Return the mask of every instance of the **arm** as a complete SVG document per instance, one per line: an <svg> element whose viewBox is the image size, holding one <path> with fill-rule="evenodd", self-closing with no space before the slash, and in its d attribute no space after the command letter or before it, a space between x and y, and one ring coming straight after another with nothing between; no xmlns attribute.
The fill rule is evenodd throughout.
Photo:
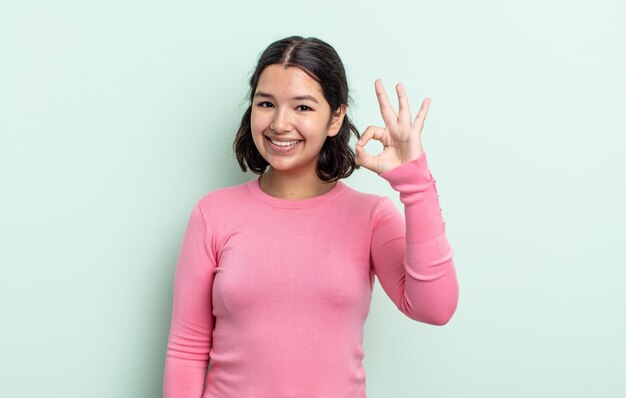
<svg viewBox="0 0 626 398"><path fill-rule="evenodd" d="M199 398L203 391L212 340L212 332L214 324L212 313L212 295L213 271L216 265L215 257L206 242L206 224L200 207L196 204L191 213L180 250L176 268L173 290L173 299L172 316L164 368L163 391L163 398Z"/></svg>
<svg viewBox="0 0 626 398"><path fill-rule="evenodd" d="M436 188L423 152L418 158L404 163L379 175L390 183L393 189L400 192L400 199L404 206L404 218L389 198L385 197L380 201L375 213L371 249L371 258L373 269L386 293L401 312L414 320L435 325L445 325L451 318L457 308L459 289L453 259L453 251L447 239Z"/></svg>

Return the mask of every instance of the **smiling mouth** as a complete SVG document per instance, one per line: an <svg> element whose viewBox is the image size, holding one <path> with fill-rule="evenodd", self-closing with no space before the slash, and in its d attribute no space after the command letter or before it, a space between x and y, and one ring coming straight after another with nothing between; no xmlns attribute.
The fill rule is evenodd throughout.
<svg viewBox="0 0 626 398"><path fill-rule="evenodd" d="M303 140L296 140L287 142L275 141L270 138L266 136L265 138L272 144L278 147L283 148L288 148L296 145L302 141Z"/></svg>

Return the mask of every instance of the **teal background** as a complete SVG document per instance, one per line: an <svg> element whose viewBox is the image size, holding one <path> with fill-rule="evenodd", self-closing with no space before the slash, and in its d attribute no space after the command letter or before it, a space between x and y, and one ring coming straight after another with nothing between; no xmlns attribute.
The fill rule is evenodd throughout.
<svg viewBox="0 0 626 398"><path fill-rule="evenodd" d="M395 82L405 83L414 115L425 96L433 98L423 133L423 142L438 189L460 284L460 302L454 318L443 327L414 322L398 311L377 282L364 341L368 397L626 397L626 357L624 307L625 149L626 6L621 1L474 1L360 2L42 1L4 1L0 5L0 198L1 286L0 397L159 397L170 317L174 268L186 221L195 202L210 190L241 183L254 176L239 170L230 146L246 103L247 80L261 51L272 41L294 34L319 37L334 46L344 61L355 104L348 112L362 133L369 124L383 125L374 90L374 79L381 78L395 107ZM344 181L354 189L391 196L402 210L398 196L383 179L363 168ZM377 154L383 146L370 142L368 152Z"/></svg>

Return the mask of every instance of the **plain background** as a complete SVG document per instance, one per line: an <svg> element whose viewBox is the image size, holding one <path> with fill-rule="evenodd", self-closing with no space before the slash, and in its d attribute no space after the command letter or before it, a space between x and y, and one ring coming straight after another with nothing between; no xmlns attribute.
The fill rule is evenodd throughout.
<svg viewBox="0 0 626 398"><path fill-rule="evenodd" d="M425 96L433 98L423 133L423 143L438 190L460 284L460 302L454 318L443 328L412 321L397 310L377 282L364 340L368 397L624 397L626 361L624 303L625 149L626 6L620 1L487 1L345 2L57 1L4 1L0 4L0 187L1 288L0 395L6 397L159 397L170 317L174 267L187 220L195 201L211 190L244 182L255 176L239 170L230 146L246 105L247 81L262 50L273 41L290 35L317 36L333 45L344 61L355 105L348 112L362 133L369 124L382 125L373 80L381 78L395 107L395 83L405 83L414 116ZM363 168L344 181L357 190L389 195L402 210L397 193L373 172ZM373 143L366 148L374 155L383 147Z"/></svg>

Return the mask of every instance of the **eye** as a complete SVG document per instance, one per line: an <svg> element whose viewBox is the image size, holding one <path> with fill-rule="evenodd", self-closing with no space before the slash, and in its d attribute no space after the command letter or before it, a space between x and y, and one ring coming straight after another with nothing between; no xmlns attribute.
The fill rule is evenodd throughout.
<svg viewBox="0 0 626 398"><path fill-rule="evenodd" d="M261 107L265 108L267 107L263 105L266 104L270 104L271 106L271 103L267 101L264 101L257 104L257 105Z"/></svg>
<svg viewBox="0 0 626 398"><path fill-rule="evenodd" d="M297 108L303 107L307 109L304 110L312 110L311 108L305 105L299 105Z"/></svg>

